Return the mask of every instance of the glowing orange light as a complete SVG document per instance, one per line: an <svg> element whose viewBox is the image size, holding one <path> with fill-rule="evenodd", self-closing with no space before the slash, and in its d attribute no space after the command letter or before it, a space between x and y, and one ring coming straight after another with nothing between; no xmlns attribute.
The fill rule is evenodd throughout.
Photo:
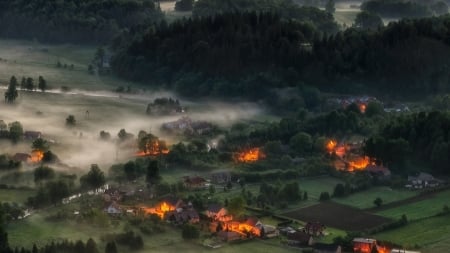
<svg viewBox="0 0 450 253"><path fill-rule="evenodd" d="M337 145L337 142L333 140L329 140L326 145L326 149L330 154L334 152Z"/></svg>
<svg viewBox="0 0 450 253"><path fill-rule="evenodd" d="M160 144L160 141L156 140L153 141L149 142L146 145L146 150L144 151L140 151L135 154L135 156L140 157L161 155L167 155L170 151L165 146Z"/></svg>
<svg viewBox="0 0 450 253"><path fill-rule="evenodd" d="M32 163L37 163L41 162L44 156L44 153L42 151L38 150L34 150L31 154L31 158L30 156L29 161Z"/></svg>
<svg viewBox="0 0 450 253"><path fill-rule="evenodd" d="M366 112L366 108L367 108L366 104L359 104L359 109L361 113L365 113Z"/></svg>
<svg viewBox="0 0 450 253"><path fill-rule="evenodd" d="M247 151L245 151L237 155L237 161L242 162L254 162L265 158L267 156L258 148L254 148Z"/></svg>
<svg viewBox="0 0 450 253"><path fill-rule="evenodd" d="M356 158L351 161L349 161L348 166L349 166L348 170L350 171L359 170L364 170L369 164L370 166L370 161L369 157L365 156L364 157L360 157Z"/></svg>
<svg viewBox="0 0 450 253"><path fill-rule="evenodd" d="M170 205L165 202L163 202L158 205L159 206L153 207L143 207L139 208L143 211L144 214L150 215L148 214L153 214L157 215L162 219L163 219L166 212L173 211L175 210L175 207Z"/></svg>

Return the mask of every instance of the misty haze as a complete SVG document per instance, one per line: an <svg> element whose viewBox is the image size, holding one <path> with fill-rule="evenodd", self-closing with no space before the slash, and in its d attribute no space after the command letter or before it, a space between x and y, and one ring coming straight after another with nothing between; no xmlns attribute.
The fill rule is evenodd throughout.
<svg viewBox="0 0 450 253"><path fill-rule="evenodd" d="M0 1L0 91L4 100L0 105L0 253L148 253L152 252L279 253L297 252L344 253L450 253L450 27L449 0L67 0L51 1L29 0Z"/></svg>

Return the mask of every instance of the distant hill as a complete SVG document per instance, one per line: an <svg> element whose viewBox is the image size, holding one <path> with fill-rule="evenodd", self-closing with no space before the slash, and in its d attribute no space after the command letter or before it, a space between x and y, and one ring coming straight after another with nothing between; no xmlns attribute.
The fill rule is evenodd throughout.
<svg viewBox="0 0 450 253"><path fill-rule="evenodd" d="M245 97L252 99L271 99L276 96L274 90L280 88L307 85L315 86L322 90L351 93L362 92L372 92L388 94L395 96L422 96L450 91L450 16L446 16L412 20L403 20L375 31L363 31L356 29L348 29L331 36L323 36L310 24L285 19L276 14L270 13L259 14L254 13L228 13L215 16L180 20L170 24L162 23L137 36L133 34L125 34L115 46L115 54L112 59L112 68L117 75L125 78L168 87L185 96Z"/></svg>
<svg viewBox="0 0 450 253"><path fill-rule="evenodd" d="M193 17L202 17L225 13L248 12L271 12L279 15L283 18L292 19L303 22L308 22L312 25L319 31L330 34L336 33L338 30L338 26L331 14L314 7L302 7L291 0L197 0L194 6L193 13Z"/></svg>
<svg viewBox="0 0 450 253"><path fill-rule="evenodd" d="M152 0L41 0L0 0L0 36L4 38L36 39L40 41L51 42L91 43L98 42L107 42L120 32L122 29L129 28L138 24L151 23L162 18L162 14Z"/></svg>

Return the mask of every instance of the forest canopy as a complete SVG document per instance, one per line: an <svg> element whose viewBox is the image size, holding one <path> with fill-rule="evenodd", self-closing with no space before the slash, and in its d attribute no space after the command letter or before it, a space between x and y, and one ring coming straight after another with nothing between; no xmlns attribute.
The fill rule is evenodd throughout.
<svg viewBox="0 0 450 253"><path fill-rule="evenodd" d="M2 25L0 32L0 36L6 38L35 39L42 41L56 43L66 42L77 43L89 43L108 42L123 29L142 24L150 24L162 18L162 14L155 4L152 0L63 0L59 1L37 0L19 0L15 1L5 0L0 0L0 22Z"/></svg>
<svg viewBox="0 0 450 253"><path fill-rule="evenodd" d="M154 26L141 36L126 34L114 44L115 54L112 60L112 67L116 74L125 78L138 81L151 81L153 85L165 85L186 96L244 96L254 99L271 97L274 89L286 87L297 87L304 84L317 87L322 90L357 93L362 92L388 92L393 95L414 96L449 92L450 40L450 16L444 16L413 20L403 20L375 30L348 29L329 36L324 36L311 25L293 20L287 20L274 13L252 13L231 13L219 14L213 17L203 17L180 20L170 24L164 23Z"/></svg>

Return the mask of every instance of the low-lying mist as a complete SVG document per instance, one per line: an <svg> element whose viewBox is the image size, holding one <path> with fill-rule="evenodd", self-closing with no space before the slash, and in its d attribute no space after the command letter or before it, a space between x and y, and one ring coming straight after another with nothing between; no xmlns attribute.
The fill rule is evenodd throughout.
<svg viewBox="0 0 450 253"><path fill-rule="evenodd" d="M202 102L181 100L180 103L188 108L186 113L169 116L150 116L146 114L146 106L157 97L171 97L176 98L176 96L168 92L146 92L142 91L136 94L122 94L106 91L92 91L75 90L65 93L58 90L51 90L45 93L39 92L19 91L19 97L13 105L4 104L0 105L0 119L8 123L20 121L25 131L38 131L42 133L44 138L50 142L50 150L58 156L62 163L82 169L88 169L90 164L97 163L101 168L106 169L112 164L130 159L137 150L125 150L118 148L116 144L117 134L121 128L136 136L140 130L150 132L161 139L166 140L169 146L180 141L177 137L164 135L160 130L162 123L174 121L183 116L187 116L195 120L209 121L222 127L227 127L239 121L255 119L265 111L256 104L252 103L229 103L213 101ZM24 153L31 153L31 141L22 140L19 144L14 145L7 141L0 141L1 153L8 153L12 155L19 152ZM111 133L111 141L100 140L99 135L100 131L105 131ZM76 120L76 125L72 127L66 126L66 118L72 114Z"/></svg>

